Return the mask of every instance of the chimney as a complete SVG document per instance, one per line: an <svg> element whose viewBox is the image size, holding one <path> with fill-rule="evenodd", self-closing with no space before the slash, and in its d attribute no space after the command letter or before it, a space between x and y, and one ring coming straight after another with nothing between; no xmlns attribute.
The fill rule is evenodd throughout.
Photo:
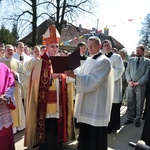
<svg viewBox="0 0 150 150"><path fill-rule="evenodd" d="M96 27L95 29L93 26L92 31L96 31Z"/></svg>
<svg viewBox="0 0 150 150"><path fill-rule="evenodd" d="M107 25L104 29L104 35L108 36L109 34L109 28L107 28Z"/></svg>

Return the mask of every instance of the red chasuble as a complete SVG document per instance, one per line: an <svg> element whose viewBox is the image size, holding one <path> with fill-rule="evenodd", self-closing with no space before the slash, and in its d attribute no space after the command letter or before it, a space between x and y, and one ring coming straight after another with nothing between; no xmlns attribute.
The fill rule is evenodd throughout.
<svg viewBox="0 0 150 150"><path fill-rule="evenodd" d="M41 57L42 61L42 65L40 78L39 89L38 100L37 117L37 130L36 128L37 133L36 138L36 144L42 144L44 143L45 135L45 120L47 104L48 96L49 87L50 75L50 61L49 57L45 54Z"/></svg>
<svg viewBox="0 0 150 150"><path fill-rule="evenodd" d="M45 137L45 119L47 107L47 103L54 102L56 102L56 95L53 95L53 92L49 91L50 81L50 58L45 54L41 57L42 61L42 66L41 70L40 79L38 99L37 118L37 126L36 133L37 131L36 139L36 143L37 145L42 144L44 143ZM67 132L67 93L66 76L63 74L62 73L60 79L61 83L61 87L60 98L59 104L62 109L62 112L58 120L58 142L66 142L68 141Z"/></svg>

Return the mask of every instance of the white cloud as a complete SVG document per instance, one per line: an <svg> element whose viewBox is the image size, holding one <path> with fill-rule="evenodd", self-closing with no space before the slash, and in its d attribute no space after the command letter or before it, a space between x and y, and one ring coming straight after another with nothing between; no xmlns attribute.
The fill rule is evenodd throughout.
<svg viewBox="0 0 150 150"><path fill-rule="evenodd" d="M79 21L82 25L84 28L88 28L90 29L93 27L97 27L97 19L99 19L98 25L98 29L102 29L107 26L109 28L109 32L111 36L112 36L122 43L126 48L129 54L135 49L138 43L139 37L139 31L141 27L141 22L146 16L146 15L150 13L150 1L148 0L95 0L98 4L95 17L93 17L85 18Z"/></svg>

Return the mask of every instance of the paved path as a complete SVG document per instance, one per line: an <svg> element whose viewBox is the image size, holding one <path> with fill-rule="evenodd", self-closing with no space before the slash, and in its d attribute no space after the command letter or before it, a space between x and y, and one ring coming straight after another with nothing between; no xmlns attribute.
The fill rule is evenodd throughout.
<svg viewBox="0 0 150 150"><path fill-rule="evenodd" d="M137 143L141 136L142 131L144 122L143 120L141 127L137 128L138 127L135 127L134 123L127 125L122 124L126 121L126 107L124 106L122 106L121 111L121 123L122 125L121 130L116 133L112 133L108 135L108 150L133 150L135 149L127 145L129 144L127 143L132 142ZM15 144L16 150L31 150L33 149L29 148L23 147L24 137L24 131L20 132L19 132L14 136L15 138ZM77 142L76 140L65 144L64 145L64 150L76 150ZM78 135L78 131L76 129L76 135ZM37 149L39 148L35 149L34 150L39 150Z"/></svg>

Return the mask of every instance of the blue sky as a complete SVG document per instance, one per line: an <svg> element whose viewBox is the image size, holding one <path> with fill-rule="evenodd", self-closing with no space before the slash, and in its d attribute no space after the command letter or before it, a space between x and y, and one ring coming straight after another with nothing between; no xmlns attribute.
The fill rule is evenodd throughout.
<svg viewBox="0 0 150 150"><path fill-rule="evenodd" d="M93 0L94 3L96 3L97 8L94 9L95 15L93 16L86 14L81 14L80 13L78 21L74 24L77 25L82 24L82 27L85 28L92 29L92 27L93 27L97 28L97 24L98 22L98 30L102 30L107 26L109 29L109 34L118 40L124 45L126 50L130 53L136 49L137 43L139 39L139 31L141 28L141 23L148 13L149 15L150 13L150 0ZM6 14L8 7L4 2L3 5L3 9L0 9L0 23L2 18L3 14ZM9 11L11 11L13 6L9 7ZM131 20L133 21L128 21Z"/></svg>
<svg viewBox="0 0 150 150"><path fill-rule="evenodd" d="M118 40L124 45L126 50L130 53L136 49L137 43L139 39L139 31L141 28L141 22L143 21L147 14L150 14L150 0L95 0L97 4L97 8L95 11L95 16L80 16L79 23L80 24L82 24L82 27L91 29L93 27L97 27L97 19L99 20L98 23L98 28L99 30L103 30L106 26L106 24L109 29L109 34Z"/></svg>

